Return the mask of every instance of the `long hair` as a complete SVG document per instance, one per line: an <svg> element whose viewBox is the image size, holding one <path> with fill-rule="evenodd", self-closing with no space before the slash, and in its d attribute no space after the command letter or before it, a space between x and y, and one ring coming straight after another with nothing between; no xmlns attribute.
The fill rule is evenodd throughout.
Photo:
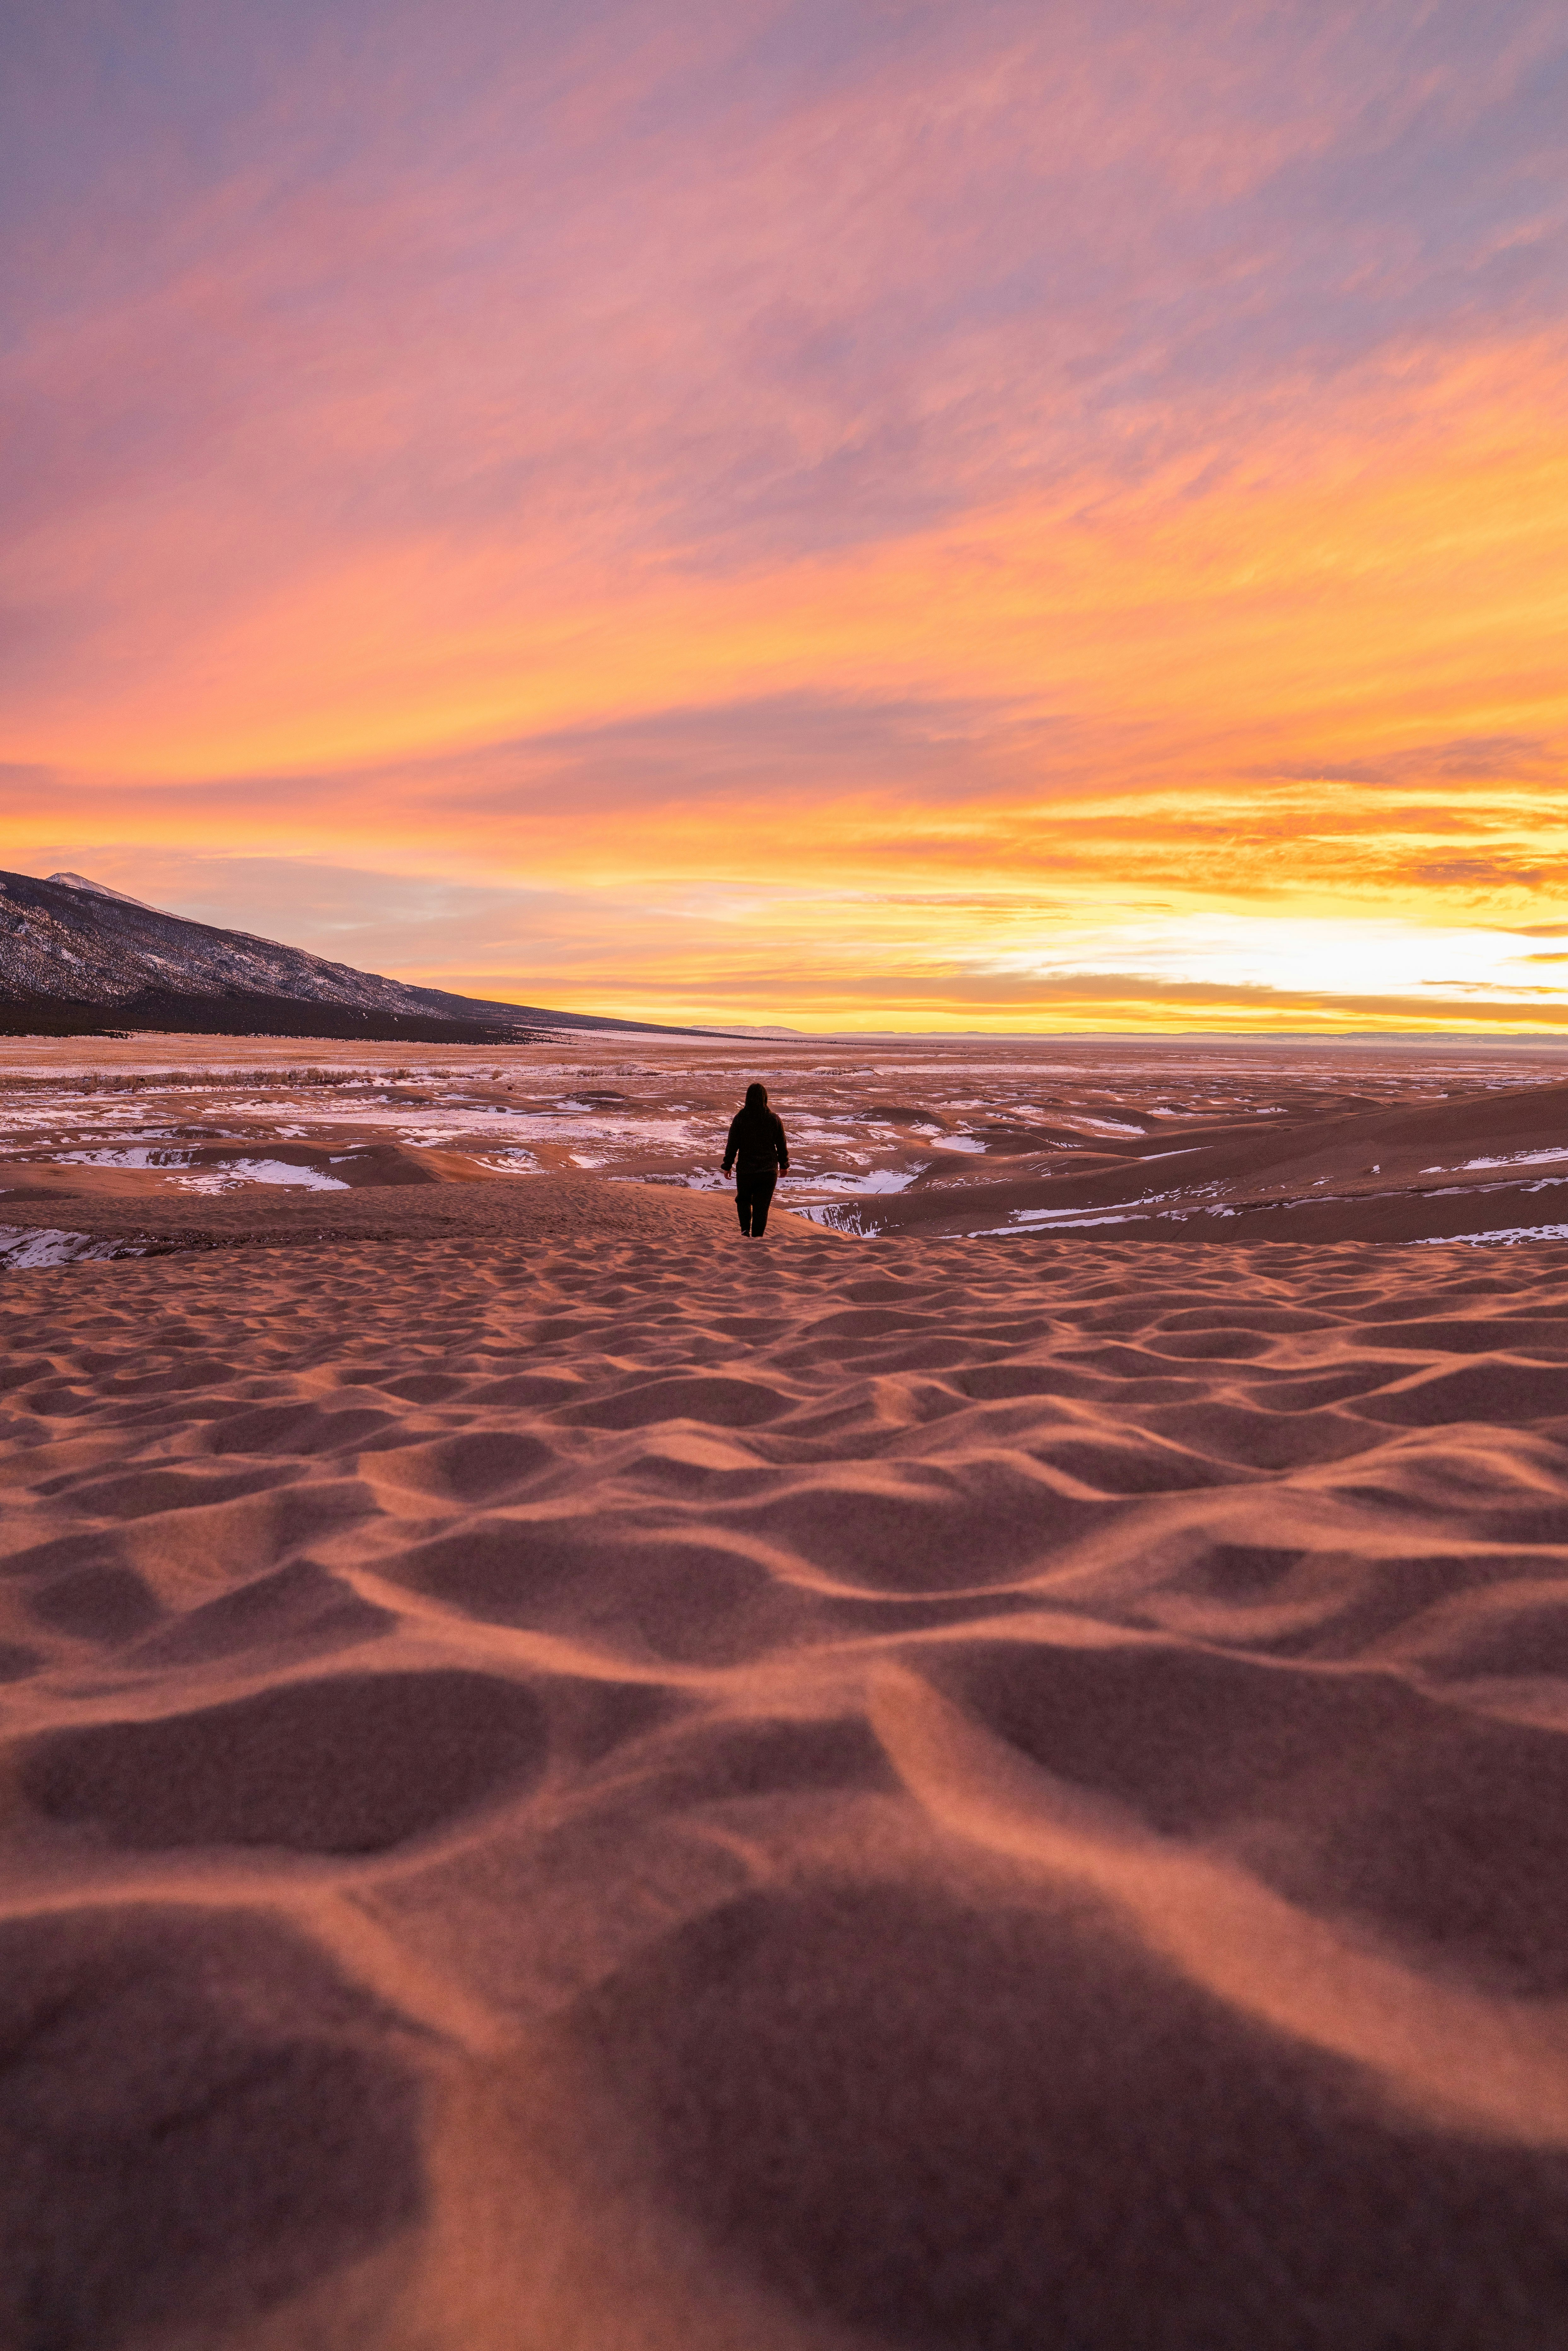
<svg viewBox="0 0 1568 2351"><path fill-rule="evenodd" d="M745 1098L744 1110L748 1113L755 1113L766 1110L768 1101L767 1087L758 1081L754 1081L747 1086Z"/></svg>

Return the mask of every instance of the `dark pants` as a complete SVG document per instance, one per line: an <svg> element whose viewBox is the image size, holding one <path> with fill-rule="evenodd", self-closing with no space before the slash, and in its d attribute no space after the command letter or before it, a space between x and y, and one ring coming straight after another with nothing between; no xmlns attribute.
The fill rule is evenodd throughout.
<svg viewBox="0 0 1568 2351"><path fill-rule="evenodd" d="M773 1171L751 1172L739 1168L737 1175L737 1206L741 1232L753 1237L761 1237L765 1231L768 1209L777 1179Z"/></svg>

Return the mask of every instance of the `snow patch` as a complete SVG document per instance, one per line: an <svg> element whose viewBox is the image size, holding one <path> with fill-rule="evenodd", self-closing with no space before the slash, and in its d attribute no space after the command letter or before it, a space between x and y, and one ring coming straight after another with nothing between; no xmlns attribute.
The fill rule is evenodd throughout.
<svg viewBox="0 0 1568 2351"><path fill-rule="evenodd" d="M1511 1245L1524 1242L1568 1240L1568 1224L1556 1223L1532 1227L1511 1228L1448 1236L1424 1237L1408 1244L1414 1247L1490 1244Z"/></svg>
<svg viewBox="0 0 1568 2351"><path fill-rule="evenodd" d="M239 1159L217 1168L182 1179L182 1188L210 1195L252 1184L295 1187L320 1191L350 1188L344 1181L314 1167L265 1159Z"/></svg>
<svg viewBox="0 0 1568 2351"><path fill-rule="evenodd" d="M103 1238L71 1231L49 1228L0 1227L0 1268L16 1270L30 1270L79 1262L97 1262L148 1255L152 1244L120 1238Z"/></svg>

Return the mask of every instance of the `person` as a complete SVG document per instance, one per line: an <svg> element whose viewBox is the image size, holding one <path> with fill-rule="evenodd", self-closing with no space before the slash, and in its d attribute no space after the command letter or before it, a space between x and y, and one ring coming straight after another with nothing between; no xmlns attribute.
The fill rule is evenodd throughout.
<svg viewBox="0 0 1568 2351"><path fill-rule="evenodd" d="M778 1176L789 1169L788 1145L780 1118L768 1108L767 1088L758 1081L747 1086L744 1105L730 1123L722 1170L727 1177L733 1165L737 1169L737 1208L742 1234L760 1238L765 1233L768 1209Z"/></svg>

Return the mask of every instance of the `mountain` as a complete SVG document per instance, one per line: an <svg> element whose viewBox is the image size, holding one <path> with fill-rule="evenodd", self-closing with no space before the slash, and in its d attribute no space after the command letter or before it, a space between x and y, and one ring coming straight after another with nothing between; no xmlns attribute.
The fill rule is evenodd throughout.
<svg viewBox="0 0 1568 2351"><path fill-rule="evenodd" d="M390 1041L501 1043L559 1029L648 1030L656 1026L479 999L403 984L250 935L183 920L67 872L45 880L0 872L0 1034L80 1034L121 1029L238 1035L272 1034Z"/></svg>
<svg viewBox="0 0 1568 2351"><path fill-rule="evenodd" d="M138 907L146 912L162 913L165 911L151 907L146 903L73 872L59 872L47 877L48 883Z"/></svg>

